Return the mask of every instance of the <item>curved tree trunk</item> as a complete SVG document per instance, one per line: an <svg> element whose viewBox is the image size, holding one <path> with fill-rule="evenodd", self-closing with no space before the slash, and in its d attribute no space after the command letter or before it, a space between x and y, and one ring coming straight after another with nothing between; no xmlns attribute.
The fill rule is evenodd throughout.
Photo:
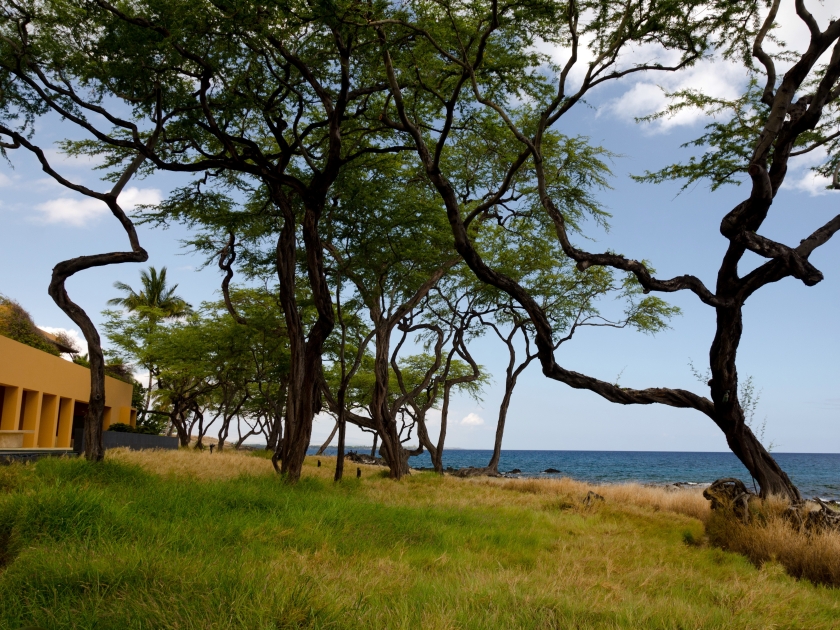
<svg viewBox="0 0 840 630"><path fill-rule="evenodd" d="M316 456L322 455L328 447L332 441L335 435L339 428L340 422L338 418L331 432L325 442L324 442L316 453Z"/></svg>
<svg viewBox="0 0 840 630"><path fill-rule="evenodd" d="M24 141L25 146L34 152L42 164L43 170L65 186L106 203L114 216L119 220L128 237L132 248L132 252L116 252L79 257L61 262L54 266L48 292L57 306L80 328L88 345L88 357L90 365L90 393L84 427L85 458L90 461L101 461L104 457L104 449L102 441L105 394L104 358L99 335L93 323L84 310L70 299L65 287L66 280L74 274L90 268L129 262L139 263L148 260L148 254L140 245L134 226L117 202L119 194L144 160L143 156L136 157L108 194L96 193L86 188L71 184L51 169L41 149Z"/></svg>
<svg viewBox="0 0 840 630"><path fill-rule="evenodd" d="M515 356L515 349L512 342L508 341L510 356L510 361L506 373L505 392L499 410L494 445L494 450L487 467L488 471L494 474L499 474L498 469L507 414L514 389L518 381L518 377L528 366L535 357L535 355L530 355L518 366L514 370Z"/></svg>
<svg viewBox="0 0 840 630"><path fill-rule="evenodd" d="M730 308L717 307L717 330L710 352L710 360L712 379L709 384L714 405L714 421L723 432L730 448L758 483L762 497L773 495L783 496L793 501L802 500L799 491L771 455L761 444L745 421L745 416L738 397L738 378L736 366L737 349L742 335L742 309L738 306Z"/></svg>
<svg viewBox="0 0 840 630"><path fill-rule="evenodd" d="M43 171L64 187L106 204L111 212L123 227L131 247L131 252L114 252L83 256L60 262L53 269L48 291L55 304L81 329L89 348L88 356L90 364L90 393L84 427L85 445L85 458L91 461L100 461L105 457L102 442L102 427L105 404L105 388L104 359L99 335L93 323L84 310L70 299L65 286L66 280L78 272L92 268L128 262L145 262L148 258L147 252L140 246L135 227L117 201L119 195L146 158L139 154L133 159L108 193L99 193L84 186L75 184L64 178L53 169L41 148L31 143L28 138L3 126L2 132L12 138L13 144L2 143L3 148L9 150L23 147L35 155L41 165ZM160 130L160 122L145 145L151 149L156 143Z"/></svg>
<svg viewBox="0 0 840 630"><path fill-rule="evenodd" d="M502 401L500 405L496 429L493 454L486 468L493 473L499 473L498 469L507 413L516 381L517 380L509 375L506 380L505 391Z"/></svg>

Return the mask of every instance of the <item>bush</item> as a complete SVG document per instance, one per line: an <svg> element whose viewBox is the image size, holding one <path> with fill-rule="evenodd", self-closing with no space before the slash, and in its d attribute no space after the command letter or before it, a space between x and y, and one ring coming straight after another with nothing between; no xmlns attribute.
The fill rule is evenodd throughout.
<svg viewBox="0 0 840 630"><path fill-rule="evenodd" d="M128 424L122 423L114 423L109 426L108 430L114 432L137 433L139 432L135 428Z"/></svg>
<svg viewBox="0 0 840 630"><path fill-rule="evenodd" d="M169 422L169 418L167 414L156 412L147 412L142 410L138 410L138 414L136 426L136 432L151 435L160 435L166 430Z"/></svg>
<svg viewBox="0 0 840 630"><path fill-rule="evenodd" d="M807 579L814 583L840 586L840 532L830 530L818 531L809 531L792 523L788 513L790 504L785 500L776 497L765 500L754 498L749 504L748 523L737 517L731 509L714 510L706 525L706 531L711 543L724 549L746 555L757 567L769 562L778 562L794 577Z"/></svg>
<svg viewBox="0 0 840 630"><path fill-rule="evenodd" d="M48 340L44 336L35 325L29 313L19 304L0 294L0 334L16 341L56 356L60 354L58 348Z"/></svg>

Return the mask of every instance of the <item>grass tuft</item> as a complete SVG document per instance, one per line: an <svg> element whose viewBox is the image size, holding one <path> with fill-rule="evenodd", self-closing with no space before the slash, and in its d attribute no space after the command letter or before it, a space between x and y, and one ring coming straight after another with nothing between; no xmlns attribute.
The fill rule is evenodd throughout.
<svg viewBox="0 0 840 630"><path fill-rule="evenodd" d="M785 513L789 506L787 500L772 498L767 500L755 499L750 502L750 512L748 525L725 510L718 510L712 513L706 524L709 539L715 545L744 555L759 567L767 563L779 563L791 576L807 579L815 583L840 586L840 531L809 531L793 525Z"/></svg>

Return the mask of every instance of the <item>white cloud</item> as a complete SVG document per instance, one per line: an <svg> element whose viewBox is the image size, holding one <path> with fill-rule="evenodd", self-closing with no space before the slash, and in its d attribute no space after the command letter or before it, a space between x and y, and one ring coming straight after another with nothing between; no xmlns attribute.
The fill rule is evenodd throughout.
<svg viewBox="0 0 840 630"><path fill-rule="evenodd" d="M599 115L607 114L632 123L635 118L646 116L663 110L667 103L664 92L672 92L684 89L695 89L709 96L731 99L740 95L744 89L747 75L740 64L716 58L705 60L688 69L674 73L666 72L649 72L640 75L622 95L609 101L600 108ZM785 48L803 52L808 48L809 32L805 24L796 16L794 2L782 3L777 19L778 28L774 33L786 44ZM659 51L653 46L643 46L628 50L622 57L623 67L636 63L656 61L666 65L675 63L674 51ZM647 127L652 132L663 132L676 127L696 125L707 117L700 109L686 109L671 118L662 119ZM824 29L832 18L836 18L836 3L814 3L808 8ZM796 188L821 195L825 181L808 176ZM778 61L776 70L780 76L789 68L789 63ZM764 47L769 51L774 51L779 46L768 40ZM828 50L819 63L825 63L832 51Z"/></svg>
<svg viewBox="0 0 840 630"><path fill-rule="evenodd" d="M79 227L84 226L110 213L106 204L100 201L79 195L78 197L62 197L50 200L35 207L36 210L42 213L42 220L48 223L67 223ZM160 190L154 189L139 189L135 187L124 189L118 199L123 209L129 211L139 204L158 204L161 200Z"/></svg>
<svg viewBox="0 0 840 630"><path fill-rule="evenodd" d="M821 176L809 169L825 163L829 156L823 146L819 148L793 160L789 168L785 181L782 185L782 189L805 192L813 196L819 196L827 194L837 194L826 188L832 183L830 177Z"/></svg>
<svg viewBox="0 0 840 630"><path fill-rule="evenodd" d="M57 167L70 168L81 168L89 170L97 166L102 163L102 158L95 156L82 155L76 156L70 156L58 149L45 149L44 153L50 165L57 170L61 170Z"/></svg>
<svg viewBox="0 0 840 630"><path fill-rule="evenodd" d="M470 413L461 420L460 424L467 426L479 426L484 424L484 419L474 413Z"/></svg>
<svg viewBox="0 0 840 630"><path fill-rule="evenodd" d="M14 185L13 184L13 179L1 172L0 173L0 188L10 186Z"/></svg>
<svg viewBox="0 0 840 630"><path fill-rule="evenodd" d="M607 102L599 111L599 115L611 115L631 123L635 118L649 115L663 110L669 102L665 93L688 89L697 90L708 96L730 99L736 98L742 91L746 77L743 71L737 65L720 60L710 60L678 73L649 73L620 96ZM680 111L676 115L658 120L648 128L656 133L677 127L694 125L706 117L701 109L692 108Z"/></svg>
<svg viewBox="0 0 840 630"><path fill-rule="evenodd" d="M86 341L79 331L72 329L57 327L44 326L38 325L38 328L54 335L61 333L66 334L73 341L76 348L80 349L82 354L88 354L88 346ZM66 356L62 355L64 358L68 358Z"/></svg>
<svg viewBox="0 0 840 630"><path fill-rule="evenodd" d="M796 178L788 177L783 185L784 188L806 192L813 196L820 196L828 193L837 194L827 188L831 183L831 179L810 171L808 171Z"/></svg>

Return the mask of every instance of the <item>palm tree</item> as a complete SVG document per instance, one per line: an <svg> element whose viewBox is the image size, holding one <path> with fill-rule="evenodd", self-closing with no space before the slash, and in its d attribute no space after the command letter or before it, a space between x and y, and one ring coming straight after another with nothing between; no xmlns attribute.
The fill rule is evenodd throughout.
<svg viewBox="0 0 840 630"><path fill-rule="evenodd" d="M182 298L175 294L178 284L168 287L166 281L167 268L163 266L159 272L151 265L148 270L141 270L140 275L142 287L138 294L130 285L119 281L114 283L115 288L125 293L124 297L109 299L108 304L122 307L131 312L135 312L142 318L147 320L152 330L161 319L173 319L183 317L191 313L191 306ZM148 412L151 396L153 372L153 365L147 365L149 372L149 379L145 407Z"/></svg>
<svg viewBox="0 0 840 630"><path fill-rule="evenodd" d="M128 284L121 282L115 282L114 287L128 295L124 297L114 298L108 301L109 304L123 307L130 311L138 312L143 317L150 319L165 318L165 319L181 317L190 313L190 305L179 296L174 293L178 285L167 287L166 282L167 269L163 266L159 273L154 267L150 267L148 271L142 270L140 274L143 289L138 293ZM153 313L160 310L161 314Z"/></svg>

